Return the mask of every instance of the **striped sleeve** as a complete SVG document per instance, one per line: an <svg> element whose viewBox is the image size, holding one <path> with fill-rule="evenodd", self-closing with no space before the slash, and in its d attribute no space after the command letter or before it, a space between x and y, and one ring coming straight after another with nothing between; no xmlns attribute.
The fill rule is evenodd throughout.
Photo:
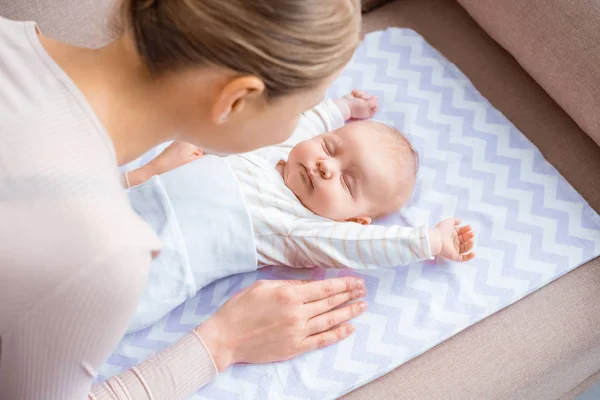
<svg viewBox="0 0 600 400"><path fill-rule="evenodd" d="M292 147L300 142L307 140L324 133L332 131L341 127L346 123L341 112L333 100L328 99L323 101L316 106L302 114L297 127L294 133L287 141L280 145L284 147Z"/></svg>
<svg viewBox="0 0 600 400"><path fill-rule="evenodd" d="M296 250L308 261L318 266L337 268L344 267L355 269L366 269L404 265L427 259L432 259L427 227L423 226L416 229L408 227L394 226L362 225L350 222L343 223L331 221L308 221L298 223L290 233L289 238L293 243Z"/></svg>

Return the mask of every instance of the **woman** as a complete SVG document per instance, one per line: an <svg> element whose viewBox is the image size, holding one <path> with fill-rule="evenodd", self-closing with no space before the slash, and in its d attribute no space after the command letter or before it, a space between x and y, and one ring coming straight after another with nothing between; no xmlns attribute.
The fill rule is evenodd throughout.
<svg viewBox="0 0 600 400"><path fill-rule="evenodd" d="M309 283L280 281L259 282L231 298L217 313L173 346L140 365L102 384L90 387L98 369L120 340L147 278L151 257L161 249L155 235L132 211L123 192L117 168L165 140L180 139L216 153L241 152L282 141L291 133L301 112L320 102L325 90L358 45L360 25L359 5L357 0L260 0L168 0L152 1L126 0L123 6L124 35L112 44L97 50L75 48L43 36L33 24L0 19L0 221L0 385L2 398L13 399L174 399L185 398L234 362L261 363L287 359L347 337L354 330L346 322L362 312L364 303L332 309L365 294L362 281L348 278Z"/></svg>

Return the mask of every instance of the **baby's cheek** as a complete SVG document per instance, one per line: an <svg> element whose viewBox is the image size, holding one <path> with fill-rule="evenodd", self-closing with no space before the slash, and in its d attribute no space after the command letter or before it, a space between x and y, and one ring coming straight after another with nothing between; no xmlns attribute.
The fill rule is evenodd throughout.
<svg viewBox="0 0 600 400"><path fill-rule="evenodd" d="M347 202L343 201L335 190L325 190L321 195L320 201L320 206L328 218L335 219L344 219L344 217L347 212L348 205Z"/></svg>

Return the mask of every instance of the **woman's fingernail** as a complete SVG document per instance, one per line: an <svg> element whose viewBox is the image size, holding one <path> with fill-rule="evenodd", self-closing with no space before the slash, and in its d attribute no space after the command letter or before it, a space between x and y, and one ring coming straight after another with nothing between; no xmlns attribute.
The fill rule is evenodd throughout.
<svg viewBox="0 0 600 400"><path fill-rule="evenodd" d="M359 306L359 308L361 312L366 310L367 308L367 303L360 303Z"/></svg>
<svg viewBox="0 0 600 400"><path fill-rule="evenodd" d="M355 330L354 326L349 325L349 326L346 327L346 334L348 335L352 334Z"/></svg>
<svg viewBox="0 0 600 400"><path fill-rule="evenodd" d="M364 297L366 295L366 291L363 289L359 289L354 291L353 290L352 297L357 298Z"/></svg>
<svg viewBox="0 0 600 400"><path fill-rule="evenodd" d="M354 282L354 288L360 288L362 287L364 283L362 279L356 279Z"/></svg>

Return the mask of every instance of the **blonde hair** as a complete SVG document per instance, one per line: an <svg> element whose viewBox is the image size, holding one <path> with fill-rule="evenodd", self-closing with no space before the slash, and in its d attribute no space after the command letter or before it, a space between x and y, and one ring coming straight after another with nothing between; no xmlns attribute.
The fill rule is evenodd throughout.
<svg viewBox="0 0 600 400"><path fill-rule="evenodd" d="M125 29L130 29L138 52L149 70L156 75L190 67L213 66L228 68L240 74L256 76L265 82L267 98L272 98L315 87L342 68L350 59L360 40L360 0L124 0L121 12L121 20Z"/></svg>

